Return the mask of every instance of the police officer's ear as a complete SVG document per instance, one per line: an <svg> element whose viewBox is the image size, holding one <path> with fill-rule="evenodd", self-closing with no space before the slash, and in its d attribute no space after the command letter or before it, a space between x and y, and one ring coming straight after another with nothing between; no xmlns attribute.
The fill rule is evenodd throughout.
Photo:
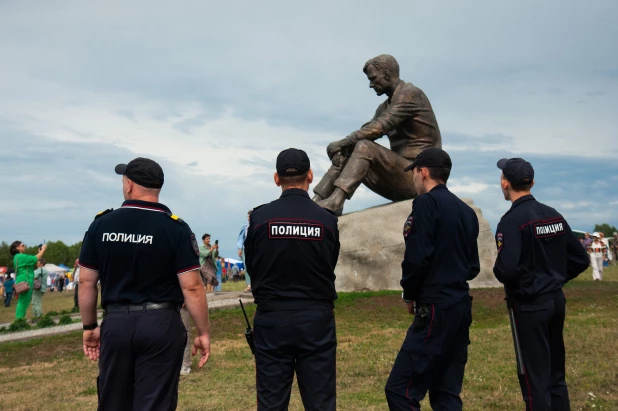
<svg viewBox="0 0 618 411"><path fill-rule="evenodd" d="M510 186L510 184L503 174L501 176L501 188L503 192L507 192L509 190Z"/></svg>
<svg viewBox="0 0 618 411"><path fill-rule="evenodd" d="M275 172L274 175L274 181L277 187L281 187L281 183L280 178L277 172Z"/></svg>
<svg viewBox="0 0 618 411"><path fill-rule="evenodd" d="M314 175L312 169L308 170L307 181L309 185L312 184L314 177Z"/></svg>

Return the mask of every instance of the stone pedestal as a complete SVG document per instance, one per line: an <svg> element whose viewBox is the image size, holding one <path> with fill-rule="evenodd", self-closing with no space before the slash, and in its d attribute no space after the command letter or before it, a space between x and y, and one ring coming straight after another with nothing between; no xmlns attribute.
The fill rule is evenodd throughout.
<svg viewBox="0 0 618 411"><path fill-rule="evenodd" d="M347 214L339 218L339 225L341 249L337 266L335 271L337 291L394 290L400 290L401 266L405 248L402 232L404 223L411 211L412 200L406 200ZM496 287L500 286L493 274L492 270L497 253L493 234L488 222L482 216L481 210L475 206L471 199L461 199L473 208L479 219L479 230L478 245L481 269L477 278L470 282L470 287Z"/></svg>

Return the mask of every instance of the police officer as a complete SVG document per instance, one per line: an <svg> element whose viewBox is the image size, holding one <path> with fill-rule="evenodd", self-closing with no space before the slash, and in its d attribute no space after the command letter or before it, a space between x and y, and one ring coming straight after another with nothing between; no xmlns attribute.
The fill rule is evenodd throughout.
<svg viewBox="0 0 618 411"><path fill-rule="evenodd" d="M85 235L79 259L80 269L79 304L84 330L83 336L84 354L92 360L100 359L97 385L100 410L176 410L179 375L187 334L180 318L179 310L184 300L199 332L194 342L193 354L201 350L200 369L209 358L209 324L206 297L199 273L198 246L190 227L159 201L159 194L164 181L163 169L155 162L145 158L137 158L126 164L119 164L114 171L122 176L124 202L118 210L101 212L93 221ZM104 318L100 329L97 323L97 283L100 279Z"/></svg>
<svg viewBox="0 0 618 411"><path fill-rule="evenodd" d="M427 148L420 153L406 171L412 170L415 188L419 196L413 200L413 210L403 226L403 233L406 247L402 268L403 301L407 304L408 312L415 315L393 367L385 388L389 410L420 410L420 403L428 391L433 410L462 410L462 402L460 398L469 341L469 329L472 319L468 281L476 277L480 270L477 242L479 228L477 216L473 210L448 190L446 185L452 166L451 159L445 151L437 148Z"/></svg>
<svg viewBox="0 0 618 411"><path fill-rule="evenodd" d="M336 407L336 338L333 300L337 298L334 272L340 248L337 219L334 215L319 206L309 198L308 189L313 180L309 157L302 150L288 149L278 154L274 182L282 188L282 196L277 200L254 209L251 215L245 246L246 263L251 277L252 290L257 306L254 322L257 398L258 410L287 410L295 370L305 410L335 411Z"/></svg>
<svg viewBox="0 0 618 411"><path fill-rule="evenodd" d="M493 269L497 279L505 285L509 305L513 304L525 374L518 377L527 410L569 410L570 406L565 376L565 350L563 338L563 328L565 317L565 299L562 288L566 282L575 278L589 266L589 257L562 215L552 208L537 201L529 192L534 184L534 171L531 164L520 158L500 159L497 165L502 171L501 186L505 199L512 202L512 206L499 222L496 233L498 256Z"/></svg>

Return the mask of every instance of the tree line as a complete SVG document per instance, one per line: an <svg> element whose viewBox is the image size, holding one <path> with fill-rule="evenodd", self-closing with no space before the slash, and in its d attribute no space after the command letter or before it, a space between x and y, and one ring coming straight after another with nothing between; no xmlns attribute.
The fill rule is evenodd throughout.
<svg viewBox="0 0 618 411"><path fill-rule="evenodd" d="M618 232L618 230L615 226L611 226L606 223L602 223L604 224L595 224L593 232L597 232L602 233L604 234L606 238L612 237L614 232Z"/></svg>
<svg viewBox="0 0 618 411"><path fill-rule="evenodd" d="M82 243L81 241L72 245L67 245L60 241L47 242L47 247L44 257L48 263L57 264L55 265L63 264L71 268L73 268L75 260L79 257ZM0 244L0 266L13 269L13 258L10 254L10 245L3 240ZM36 255L38 252L38 244L33 246L27 247L25 253L31 255Z"/></svg>

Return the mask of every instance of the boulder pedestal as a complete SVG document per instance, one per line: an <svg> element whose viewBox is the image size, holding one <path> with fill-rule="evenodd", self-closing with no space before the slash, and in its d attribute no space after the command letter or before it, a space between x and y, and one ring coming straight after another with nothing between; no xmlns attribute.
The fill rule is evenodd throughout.
<svg viewBox="0 0 618 411"><path fill-rule="evenodd" d="M338 263L335 271L337 291L400 290L401 264L404 255L405 245L402 232L404 223L411 212L412 200L408 200L371 208L347 214L339 218L339 227L341 248ZM480 208L476 207L471 199L461 199L476 212L479 222L478 246L481 270L478 276L469 283L471 288L490 287L499 287L500 283L495 279L492 270L496 257L496 248L493 234L487 220L483 218Z"/></svg>

